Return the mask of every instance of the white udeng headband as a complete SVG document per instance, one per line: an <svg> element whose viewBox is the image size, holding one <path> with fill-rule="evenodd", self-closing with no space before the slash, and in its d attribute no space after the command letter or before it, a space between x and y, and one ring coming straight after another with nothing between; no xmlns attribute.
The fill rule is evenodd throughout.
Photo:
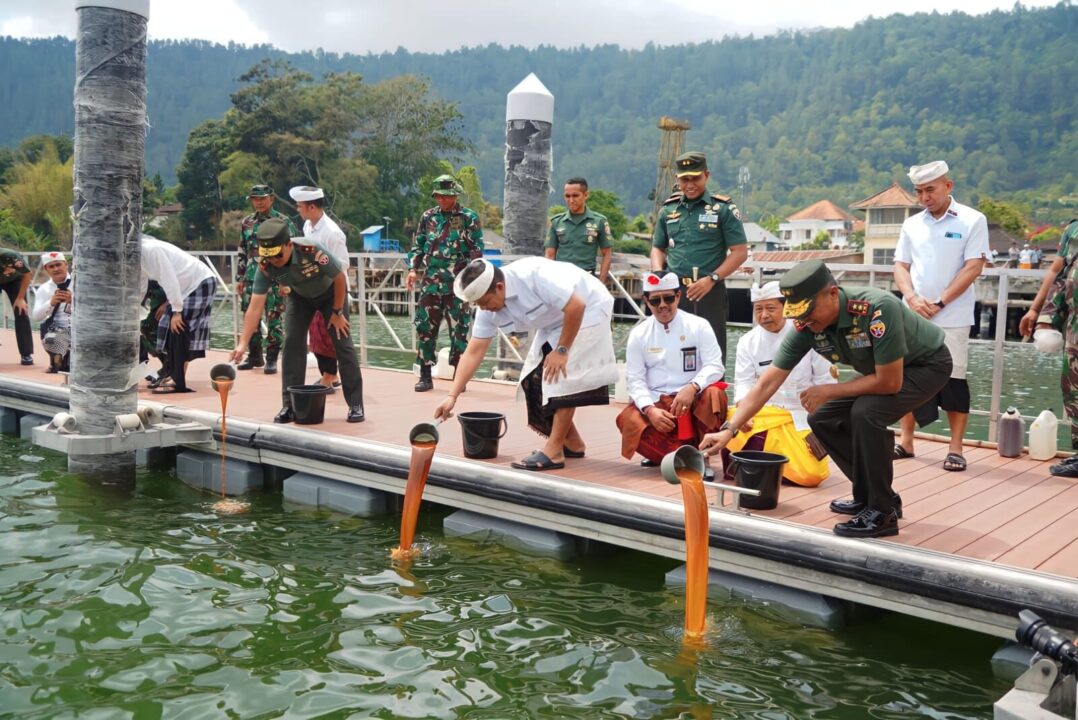
<svg viewBox="0 0 1078 720"><path fill-rule="evenodd" d="M465 288L463 285L463 276L467 268L459 273L454 280L454 294L463 301L468 302L475 302L487 292L494 278L494 266L489 261L481 260L484 265L483 272Z"/></svg>

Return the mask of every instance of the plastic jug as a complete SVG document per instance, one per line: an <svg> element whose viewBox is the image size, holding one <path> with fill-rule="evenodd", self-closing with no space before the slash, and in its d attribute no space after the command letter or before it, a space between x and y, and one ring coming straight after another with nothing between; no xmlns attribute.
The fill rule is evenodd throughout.
<svg viewBox="0 0 1078 720"><path fill-rule="evenodd" d="M436 363L432 369L432 378L439 379L450 380L454 379L456 367L449 363L449 356L450 352L448 348L441 348L437 354Z"/></svg>
<svg viewBox="0 0 1078 720"><path fill-rule="evenodd" d="M1057 450L1057 442L1058 420L1052 411L1046 409L1031 423L1028 436L1029 458L1035 460L1048 460L1055 457Z"/></svg>
<svg viewBox="0 0 1078 720"><path fill-rule="evenodd" d="M1025 430L1024 420L1013 406L1008 408L1006 412L1000 416L998 430L998 454L1003 457L1018 457L1022 453Z"/></svg>

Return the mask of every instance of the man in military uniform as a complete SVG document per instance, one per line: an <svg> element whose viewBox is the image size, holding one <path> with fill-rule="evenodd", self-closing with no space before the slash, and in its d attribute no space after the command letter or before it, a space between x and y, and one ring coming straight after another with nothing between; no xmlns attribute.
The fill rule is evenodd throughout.
<svg viewBox="0 0 1078 720"><path fill-rule="evenodd" d="M592 274L596 274L596 249L601 254L602 260L597 276L602 283L606 284L611 261L613 240L609 222L605 216L587 207L588 185L585 178L575 177L568 180L563 188L567 211L552 216L544 253L547 258L571 263Z"/></svg>
<svg viewBox="0 0 1078 720"><path fill-rule="evenodd" d="M459 204L458 197L464 192L461 186L450 174L435 178L432 196L438 205L422 213L408 258L410 270L406 278L406 288L410 291L420 288L415 317L420 377L414 388L417 393L433 389L431 369L436 360L436 343L442 320L446 320L450 333L450 363L455 369L461 355L467 346L472 314L453 292L454 277L470 260L483 256L483 236L480 219L474 211Z"/></svg>
<svg viewBox="0 0 1078 720"><path fill-rule="evenodd" d="M1051 327L1063 334L1065 359L1061 374L1061 386L1065 412L1072 422L1072 448L1078 450L1078 261L1078 219L1073 219L1066 227L1061 238L1057 257L1053 262L1029 313L1022 320L1023 333L1027 335L1030 324L1027 318L1039 308L1036 319L1038 331ZM1078 477L1078 452L1050 468L1051 474L1064 477Z"/></svg>
<svg viewBox="0 0 1078 720"><path fill-rule="evenodd" d="M747 242L739 210L728 196L706 193L706 185L709 175L706 159L702 152L689 152L679 156L674 163L680 194L675 193L664 204L656 220L651 255L651 272L662 273L664 266L678 275L684 288L679 307L707 319L711 324L723 353L726 358L727 295L724 281L747 259Z"/></svg>
<svg viewBox="0 0 1078 720"><path fill-rule="evenodd" d="M25 259L21 254L13 250L0 248L0 288L7 294L13 310L16 338L21 364L25 366L33 365L33 337L26 294L31 282L32 275Z"/></svg>
<svg viewBox="0 0 1078 720"><path fill-rule="evenodd" d="M784 337L771 365L761 376L755 387L742 399L730 420L716 433L706 436L700 446L710 454L718 453L766 403L809 351L814 351L834 362L849 364L861 375L845 382L811 386L799 394L802 405L809 413L809 425L818 440L853 484L853 500L835 500L829 505L832 512L855 515L852 520L836 524L834 533L849 537L883 537L897 534L902 500L892 491L894 433L888 426L936 395L949 379L952 365L942 329L912 311L891 293L873 288L840 288L823 262L816 260L799 263L780 280L780 288L786 300L784 315L795 320L795 331Z"/></svg>
<svg viewBox="0 0 1078 720"><path fill-rule="evenodd" d="M259 323L269 289L274 282L279 282L291 288L284 320L285 330L282 381L283 408L273 420L277 423L288 423L295 419L287 387L304 384L307 352L307 331L314 313L319 312L326 318L337 357L344 394L349 407L347 422L362 422L365 418L362 394L362 378L357 356L350 334L348 311L346 278L339 264L325 249L316 243L302 244L292 241L288 222L282 218L269 218L262 222L257 234L259 258L253 284L251 304L244 316L244 324L239 343L233 351L232 360L237 361L247 352L248 343Z"/></svg>
<svg viewBox="0 0 1078 720"><path fill-rule="evenodd" d="M288 229L291 236L298 235L294 226L284 215L272 208L276 195L270 186L262 184L251 187L248 199L254 211L241 220L241 241L238 252L235 281L236 292L241 298L241 312L245 314L251 303L253 282L257 268L258 249L256 234L261 223L269 217L284 218L288 223ZM267 329L264 355L260 322L250 341L250 348L247 358L236 366L239 371L265 366L264 373L276 374L278 355L283 342L282 318L286 302L277 284L273 282L267 294L265 308Z"/></svg>

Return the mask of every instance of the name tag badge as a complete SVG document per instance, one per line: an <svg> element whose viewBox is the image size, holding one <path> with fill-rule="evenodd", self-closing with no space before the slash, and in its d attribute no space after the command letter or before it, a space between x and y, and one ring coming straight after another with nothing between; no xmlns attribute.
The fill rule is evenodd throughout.
<svg viewBox="0 0 1078 720"><path fill-rule="evenodd" d="M717 223L718 219L717 214L712 212L707 212L699 216L698 222L703 223Z"/></svg>
<svg viewBox="0 0 1078 720"><path fill-rule="evenodd" d="M649 354L659 354L663 352L663 348L659 347L648 347L645 351Z"/></svg>
<svg viewBox="0 0 1078 720"><path fill-rule="evenodd" d="M758 366L763 367L771 365L772 361L773 360L766 360L758 363Z"/></svg>
<svg viewBox="0 0 1078 720"><path fill-rule="evenodd" d="M683 370L685 372L697 372L697 347L682 348Z"/></svg>
<svg viewBox="0 0 1078 720"><path fill-rule="evenodd" d="M957 232L945 232L945 238L954 239L962 239L962 234Z"/></svg>
<svg viewBox="0 0 1078 720"><path fill-rule="evenodd" d="M851 349L861 349L871 347L871 340L866 332L859 332L857 333L852 333L846 336L846 342Z"/></svg>

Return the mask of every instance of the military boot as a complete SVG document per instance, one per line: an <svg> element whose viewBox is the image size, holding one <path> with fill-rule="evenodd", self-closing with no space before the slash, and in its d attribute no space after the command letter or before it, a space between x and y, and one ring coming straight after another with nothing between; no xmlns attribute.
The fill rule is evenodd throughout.
<svg viewBox="0 0 1078 720"><path fill-rule="evenodd" d="M433 389L433 383L431 373L431 366L424 363L420 367L420 380L415 384L414 389L417 392L425 392Z"/></svg>
<svg viewBox="0 0 1078 720"><path fill-rule="evenodd" d="M278 358L279 348L269 348L266 353L264 373L272 375L278 373Z"/></svg>
<svg viewBox="0 0 1078 720"><path fill-rule="evenodd" d="M247 357L244 361L237 365L237 370L248 370L259 367L262 367L265 363L262 352L261 347L253 347L249 349Z"/></svg>

